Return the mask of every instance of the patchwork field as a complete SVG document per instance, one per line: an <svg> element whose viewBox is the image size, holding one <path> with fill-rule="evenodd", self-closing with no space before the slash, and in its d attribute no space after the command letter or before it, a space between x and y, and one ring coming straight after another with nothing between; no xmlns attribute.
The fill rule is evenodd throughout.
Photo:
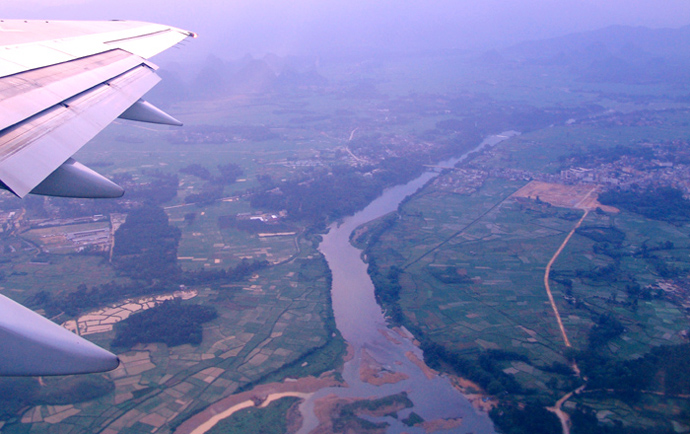
<svg viewBox="0 0 690 434"><path fill-rule="evenodd" d="M554 265L551 285L568 335L576 348L586 347L593 324L604 314L616 315L626 329L601 350L615 360L635 359L654 346L684 342L688 327L682 281L660 278L660 272L689 269L688 226L655 222L599 204L592 188L566 186L551 182L529 182L531 170L555 177L562 169L562 158L591 146L605 148L647 140L672 140L690 135L686 113L664 113L656 124L594 126L595 117L580 123L560 122L546 127L535 116L540 108L563 110L591 104L629 111L655 107L643 99L669 97L679 92L657 85L628 85L574 81L571 73L542 65L525 64L509 73L467 55L427 54L422 58L377 59L372 62L324 62L319 71L329 79L321 88L262 94L195 96L165 107L187 125L182 130L116 121L74 157L106 175L144 186L161 174L178 176L178 195L163 204L171 224L182 231L176 261L183 271L218 270L237 266L243 259L268 261L269 266L242 280L190 285L153 296L127 298L59 320L103 347L110 348L119 322L177 294L184 303L215 307L219 318L205 324L202 344L171 347L157 342L120 351L122 366L112 373L85 377L34 380L37 399L20 403L0 424L1 432L54 434L171 432L191 416L234 394L259 384L319 374L339 367L345 347L332 322L328 267L315 249L316 237L302 225L267 237L221 223L240 214L269 212L251 207L248 198L266 176L278 182L296 176L306 184L328 164L341 170L348 163L343 146L356 161L349 142L374 143L368 150L386 155L402 143L414 151L440 144L464 144L465 120L483 121L482 135L514 121L501 115L515 111L530 132L506 141L473 160L486 166L463 174L478 183L466 189L460 176L444 175L402 206L397 216L378 221L360 231L358 242L385 276L395 275L403 321L419 338L440 344L473 362L493 349L515 358L497 361L492 367L519 385L518 400L549 406L578 382L567 370L568 358L543 285L545 266L586 209L591 211ZM98 246L124 219L124 214L103 222L19 231L26 219L53 213L58 200L29 199L19 204L5 195L0 243L0 292L24 303L38 304L43 291L64 298L81 287L132 281L114 270L107 252L85 251L84 239ZM652 427L655 418L680 420L681 401L646 394L637 406L593 394L583 394L565 404L569 412L582 402L595 409L599 419ZM208 204L185 203L214 181L180 171L195 163L218 176L218 165L236 163L244 170L237 182L222 187L222 198ZM217 429L238 423L256 424L256 419L283 419L293 401L283 400L268 408L240 413ZM256 127L269 138L209 134L213 129ZM31 383L0 382L17 398ZM653 250L654 259L636 254L644 245ZM378 169L373 164L365 175L374 177ZM12 227L9 209L16 210ZM634 284L646 290L641 297Z"/></svg>
<svg viewBox="0 0 690 434"><path fill-rule="evenodd" d="M510 355L498 363L502 372L515 379L522 389L513 388L511 396L548 405L575 388L574 377L554 370L553 366L568 366L571 350L566 349L543 283L546 266L586 210L590 211L551 268L551 289L569 339L576 350L589 349L593 327L605 316L614 316L625 329L599 351L611 360L633 360L644 356L653 346L685 344L690 324L685 305L685 283L665 287L664 267L671 267L683 276L690 268L690 225L652 220L597 203L597 186L571 186L533 181L528 183L489 177L476 192L461 195L447 190L442 176L400 206L396 218L388 217L359 229L355 242L366 247L366 255L375 265L383 289L394 275L400 289L398 302L402 323L419 335L470 361L491 350ZM670 418L682 424L682 410L688 403L651 394L634 406L604 395L583 393L570 400L564 410L573 411L578 402L594 408L600 421L658 428L660 419ZM489 160L530 141L535 137L522 136L503 143L489 153ZM519 152L504 164L510 165L526 156ZM639 251L653 246L654 254L647 257Z"/></svg>
<svg viewBox="0 0 690 434"><path fill-rule="evenodd" d="M114 392L94 401L62 407L40 405L25 414L20 423L3 427L3 433L23 433L31 423L32 430L50 430L58 427L62 430L117 432L150 431L172 426L220 399L282 368L295 364L303 375L324 372L337 361L342 344L332 338L333 331L325 262L311 250L310 243L302 242L300 246L303 253L290 262L262 271L246 281L214 288L187 288L186 302L216 307L220 317L205 326L203 344L198 346L184 345L170 348L162 344L137 345L132 351L119 354L123 364L115 371L104 375L115 384ZM112 325L134 312L150 306L156 300L132 300L128 304L88 313L78 319L80 331L96 343L108 347L113 335ZM308 356L316 347L322 350Z"/></svg>

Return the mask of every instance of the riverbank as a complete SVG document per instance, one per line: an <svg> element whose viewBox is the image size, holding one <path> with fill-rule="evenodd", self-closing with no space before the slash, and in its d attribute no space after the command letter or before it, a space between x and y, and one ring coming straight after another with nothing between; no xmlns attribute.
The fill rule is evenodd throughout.
<svg viewBox="0 0 690 434"><path fill-rule="evenodd" d="M307 399L299 406L305 423L297 433L307 434L322 426L324 400L363 398L369 401L379 399L406 391L413 406L404 413L372 419L372 421L386 426L385 433L422 433L427 431L420 425L411 427L401 422L413 412L418 417L439 427L454 426L461 419L464 432L495 433L487 414L489 398L478 389L456 387L447 376L439 374L427 367L417 339L404 329L394 330L388 327L388 321L374 296L374 286L368 272L368 264L362 260L362 251L351 244L351 236L357 228L396 210L401 203L439 174L427 172L411 182L391 188L361 211L330 226L318 249L325 256L332 273L332 295L334 314L339 331L354 351L354 358L343 367L343 376L349 387L345 389L323 389ZM478 151L508 138L515 133L489 137L470 152ZM467 155L440 163L444 167L452 167Z"/></svg>
<svg viewBox="0 0 690 434"><path fill-rule="evenodd" d="M272 402L285 397L295 397L303 399L308 397L315 392L326 387L340 387L344 385L336 379L333 372L328 372L317 378L313 377L307 377L294 380L288 379L281 383L273 383L260 385L248 391L232 395L217 402L183 422L173 433L178 434L204 434L212 428L219 422L240 410L251 407L263 408Z"/></svg>
<svg viewBox="0 0 690 434"><path fill-rule="evenodd" d="M361 251L350 243L352 232L363 224L396 210L400 203L435 177L437 173L427 172L411 182L388 189L364 209L336 224L331 225L318 248L325 257L332 274L331 290L334 316L337 328L348 344L348 355L342 371L343 383L332 378L306 379L258 386L251 390L223 399L183 423L175 432L185 434L203 434L220 420L241 409L259 405L277 394L290 393L305 400L299 406L303 423L298 433L310 433L320 427L328 426L330 414L324 402L374 400L405 392L412 403L411 409L398 415L387 414L375 418L376 423L385 423L387 433L422 433L433 427L455 427L462 421L463 431L479 433L495 433L486 411L490 410L489 399L476 387L471 387L466 380L453 381L426 366L418 341L405 329L389 329L385 316L374 295L374 286L368 273L367 264L362 261ZM411 411L429 424L410 427L402 422ZM472 151L494 145L510 135L489 137ZM465 156L443 162L442 166L453 166Z"/></svg>
<svg viewBox="0 0 690 434"><path fill-rule="evenodd" d="M286 397L295 397L304 400L309 398L321 389L336 387L348 388L348 385L337 380L332 371L318 378L308 377L276 383L260 385L251 390L227 397L187 420L175 430L175 434L205 434L221 421L244 409L251 408L264 408L273 402ZM394 384L407 379L407 375L386 369L376 362L365 350L361 355L359 375L362 381L377 386L388 384ZM342 398L333 393L315 400L314 414L318 424L313 433L327 433L332 424L333 410L338 406L365 400L367 398ZM497 400L493 399L478 386L470 381L456 376L447 376L453 385L472 405L476 410L487 413L497 404ZM444 418L423 422L420 426L427 433L456 428L462 426L462 418ZM438 371L430 368L415 353L407 351L406 357L420 369L429 380L433 379L441 375ZM303 422L298 412L290 411L288 424L299 429ZM371 417L384 417L392 412L387 410L370 413ZM350 346L346 362L351 360L355 356ZM396 329L401 338L406 338L405 331Z"/></svg>

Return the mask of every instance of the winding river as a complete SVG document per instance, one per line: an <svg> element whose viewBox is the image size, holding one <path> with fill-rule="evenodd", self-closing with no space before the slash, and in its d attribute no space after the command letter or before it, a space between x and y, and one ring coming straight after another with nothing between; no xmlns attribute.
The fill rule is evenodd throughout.
<svg viewBox="0 0 690 434"><path fill-rule="evenodd" d="M345 219L339 224L332 224L319 247L326 259L333 274L332 295L333 308L337 327L354 351L354 357L344 365L343 377L349 386L320 389L303 402L300 407L304 422L298 434L307 434L318 426L319 422L314 413L314 401L329 395L335 395L339 397L379 398L406 391L414 407L398 413L400 417L368 418L374 422L389 422L388 433L426 433L422 427L409 427L400 422L413 411L428 421L443 419L462 419L460 426L443 432L464 433L496 433L487 415L476 410L445 376L428 377L410 358L411 354L423 361L422 351L412 343L412 336L404 337L389 328L380 307L375 300L374 287L361 256L361 251L350 244L350 235L359 226L396 210L402 200L415 192L438 174L427 172L411 182L391 188L361 211ZM392 384L376 386L360 380L360 369L363 358L373 359L387 371L402 373L397 378L407 378ZM486 138L474 151L496 144L516 134L512 131ZM469 152L463 156L438 163L443 167L451 167L466 158Z"/></svg>

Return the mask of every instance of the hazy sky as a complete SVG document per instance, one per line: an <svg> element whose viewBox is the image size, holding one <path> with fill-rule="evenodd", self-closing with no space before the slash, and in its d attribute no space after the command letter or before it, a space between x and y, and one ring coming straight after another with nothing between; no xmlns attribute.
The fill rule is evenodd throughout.
<svg viewBox="0 0 690 434"><path fill-rule="evenodd" d="M504 46L527 39L536 39L619 24L655 27L678 27L690 24L690 0L684 0L224 0L2 0L4 18L81 19L134 19L165 23L192 30L200 34L200 39L194 42L196 54L222 50L224 57L236 57L248 53L259 55L269 52L287 54L362 49L414 50L440 48L490 48Z"/></svg>

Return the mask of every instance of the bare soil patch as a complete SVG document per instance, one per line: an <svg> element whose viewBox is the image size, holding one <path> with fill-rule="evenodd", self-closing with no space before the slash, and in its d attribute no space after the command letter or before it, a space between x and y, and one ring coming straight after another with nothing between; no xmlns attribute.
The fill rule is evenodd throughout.
<svg viewBox="0 0 690 434"><path fill-rule="evenodd" d="M567 185L537 181L532 181L511 196L517 198L525 198L534 199L539 198L542 202L546 202L554 206L569 208L593 210L599 208L607 212L616 213L620 211L614 207L603 205L598 202L598 197L599 187L595 185Z"/></svg>
<svg viewBox="0 0 690 434"><path fill-rule="evenodd" d="M258 406L266 400L269 395L295 392L298 393L312 393L326 387L342 386L342 383L333 378L332 373L327 373L318 378L312 377L306 377L293 381L260 385L251 390L230 396L219 401L213 404L201 412L193 416L180 425L175 431L176 434L189 434L215 416L222 413L231 408L247 401L253 401L254 405Z"/></svg>
<svg viewBox="0 0 690 434"><path fill-rule="evenodd" d="M409 351L405 354L408 359L418 367L424 373L426 377L430 380L437 376L438 372L432 369L425 364L423 360L419 359L413 352Z"/></svg>
<svg viewBox="0 0 690 434"><path fill-rule="evenodd" d="M409 376L403 373L391 371L384 368L370 355L364 350L362 350L362 356L360 364L360 379L364 382L377 386L380 386L386 384L394 384L409 378Z"/></svg>

